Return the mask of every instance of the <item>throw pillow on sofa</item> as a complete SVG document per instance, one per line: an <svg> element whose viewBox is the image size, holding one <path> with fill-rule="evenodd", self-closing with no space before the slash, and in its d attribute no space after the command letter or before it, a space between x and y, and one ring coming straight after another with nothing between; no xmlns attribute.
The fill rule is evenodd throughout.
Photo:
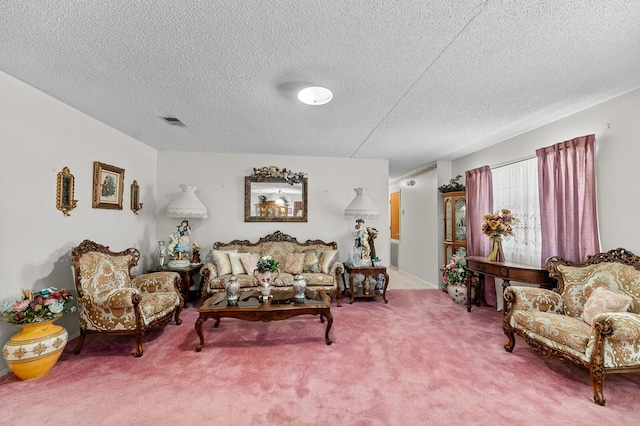
<svg viewBox="0 0 640 426"><path fill-rule="evenodd" d="M246 272L245 271L241 258L246 253L238 253L232 252L228 254L231 266L232 274L234 275L238 275L243 274Z"/></svg>
<svg viewBox="0 0 640 426"><path fill-rule="evenodd" d="M229 253L237 253L237 249L225 251L219 250L214 250L213 255L214 261L217 266L219 276L227 275L232 273L232 269L230 260Z"/></svg>
<svg viewBox="0 0 640 426"><path fill-rule="evenodd" d="M241 262L244 268L245 273L249 275L253 275L254 270L256 269L256 265L259 259L259 255L257 254L242 253L240 257Z"/></svg>
<svg viewBox="0 0 640 426"><path fill-rule="evenodd" d="M593 320L597 314L608 312L623 312L627 311L632 301L631 297L625 294L616 293L604 287L597 287L588 298L585 304L582 319L588 324L593 325Z"/></svg>
<svg viewBox="0 0 640 426"><path fill-rule="evenodd" d="M338 254L338 250L325 250L322 254L320 261L320 266L322 273L327 274L329 274L329 269L331 264L334 260Z"/></svg>
<svg viewBox="0 0 640 426"><path fill-rule="evenodd" d="M305 254L304 261L303 272L307 272L316 273L320 270L319 266L319 262L322 252L321 250L309 250L304 253Z"/></svg>
<svg viewBox="0 0 640 426"><path fill-rule="evenodd" d="M288 253L285 260L284 267L284 271L291 274L297 275L303 272L304 261L306 256L305 253Z"/></svg>

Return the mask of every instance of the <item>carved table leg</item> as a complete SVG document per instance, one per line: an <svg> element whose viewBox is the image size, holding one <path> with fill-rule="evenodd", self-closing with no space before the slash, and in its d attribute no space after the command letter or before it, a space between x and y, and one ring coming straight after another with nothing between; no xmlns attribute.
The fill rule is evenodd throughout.
<svg viewBox="0 0 640 426"><path fill-rule="evenodd" d="M349 280L350 298L350 304L353 304L354 300L354 295L353 276L353 272L350 272L349 275Z"/></svg>
<svg viewBox="0 0 640 426"><path fill-rule="evenodd" d="M327 345L331 345L332 341L329 337L329 332L332 326L333 321L333 317L331 312L329 310L325 316L327 320L327 324L325 334L325 340Z"/></svg>
<svg viewBox="0 0 640 426"><path fill-rule="evenodd" d="M200 352L202 349L204 345L204 338L202 329L203 325L203 322L207 319L202 317L201 315L197 320L195 326L196 332L199 337L200 341L200 344L196 346L195 352ZM219 318L218 321L219 323Z"/></svg>
<svg viewBox="0 0 640 426"><path fill-rule="evenodd" d="M386 293L389 282L389 276L386 270L386 268L383 272L383 274L385 277L385 283L383 287L383 294L382 294L384 302L387 303L388 303L388 301L386 297Z"/></svg>

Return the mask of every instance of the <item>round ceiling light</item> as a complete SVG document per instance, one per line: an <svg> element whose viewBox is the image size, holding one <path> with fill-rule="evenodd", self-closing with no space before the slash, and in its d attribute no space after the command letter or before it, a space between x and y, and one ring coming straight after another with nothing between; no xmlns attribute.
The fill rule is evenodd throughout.
<svg viewBox="0 0 640 426"><path fill-rule="evenodd" d="M308 105L323 105L331 101L333 97L332 93L329 89L322 87L308 87L301 90L298 94L298 99L302 102Z"/></svg>

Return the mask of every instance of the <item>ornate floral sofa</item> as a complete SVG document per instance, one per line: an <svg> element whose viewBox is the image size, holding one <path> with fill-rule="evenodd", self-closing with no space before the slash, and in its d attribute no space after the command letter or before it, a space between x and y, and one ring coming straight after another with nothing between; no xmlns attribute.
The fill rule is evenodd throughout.
<svg viewBox="0 0 640 426"><path fill-rule="evenodd" d="M181 324L180 314L183 308L184 302L179 290L180 276L177 272L160 272L144 274L138 277L131 275L131 269L138 264L140 253L133 247L120 252L111 252L108 247L85 239L80 245L72 249L72 268L78 296L77 300L81 335L74 352L79 355L87 333L103 333L136 335L136 357L142 356L146 330L157 325L166 325L174 315L176 324Z"/></svg>
<svg viewBox="0 0 640 426"><path fill-rule="evenodd" d="M201 293L203 300L216 293L225 291L226 280L235 274L240 285L240 291L252 291L256 289L253 273L257 260L263 256L270 256L279 263L279 275L276 279L275 286L290 289L295 275L301 275L307 283L307 288L324 289L327 293L335 296L337 306L341 306L341 278L344 271L343 265L339 260L339 255L336 241L328 243L318 240L308 240L303 243L292 237L277 230L276 232L261 238L255 244L245 240L235 240L227 243L217 242L213 244L213 262L204 264L200 272L202 277L201 284Z"/></svg>
<svg viewBox="0 0 640 426"><path fill-rule="evenodd" d="M594 399L597 404L604 405L603 386L606 373L640 372L640 258L625 249L620 248L591 256L584 262L570 262L558 257L550 257L546 263L551 278L557 280L557 287L553 290L510 286L504 292L505 305L503 329L508 338L505 348L510 353L515 345L514 333L523 337L532 350L546 357L570 360L589 369L593 384Z"/></svg>

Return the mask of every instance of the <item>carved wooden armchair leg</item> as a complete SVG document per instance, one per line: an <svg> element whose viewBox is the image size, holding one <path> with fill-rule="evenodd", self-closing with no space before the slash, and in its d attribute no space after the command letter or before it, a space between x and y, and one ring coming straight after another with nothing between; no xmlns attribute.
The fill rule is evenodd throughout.
<svg viewBox="0 0 640 426"><path fill-rule="evenodd" d="M81 350L86 337L86 333L84 329L81 329L80 332L80 336L75 348L74 347L74 352L77 356L79 354Z"/></svg>
<svg viewBox="0 0 640 426"><path fill-rule="evenodd" d="M508 338L508 342L504 345L506 352L512 352L515 345L515 337L513 328L511 326L511 316L513 312L514 307L515 299L514 295L510 292L504 292L503 321L503 330L505 334Z"/></svg>
<svg viewBox="0 0 640 426"><path fill-rule="evenodd" d="M184 304L184 300L182 296L178 292L180 300L180 304L179 305L175 311L174 318L177 325L180 325L182 322L182 318L181 320L180 315L183 309Z"/></svg>
<svg viewBox="0 0 640 426"><path fill-rule="evenodd" d="M603 387L605 375L604 370L601 366L591 364L590 371L591 375L593 384L594 400L598 405L604 406L606 402L603 393Z"/></svg>
<svg viewBox="0 0 640 426"><path fill-rule="evenodd" d="M505 321L504 323L503 321L503 330L505 334L508 338L508 342L504 345L505 350L508 352L512 352L515 345L515 337L514 332L511 326Z"/></svg>
<svg viewBox="0 0 640 426"><path fill-rule="evenodd" d="M143 354L143 343L145 339L145 330L143 329L138 329L136 332L136 352L134 356L137 357L141 357Z"/></svg>

